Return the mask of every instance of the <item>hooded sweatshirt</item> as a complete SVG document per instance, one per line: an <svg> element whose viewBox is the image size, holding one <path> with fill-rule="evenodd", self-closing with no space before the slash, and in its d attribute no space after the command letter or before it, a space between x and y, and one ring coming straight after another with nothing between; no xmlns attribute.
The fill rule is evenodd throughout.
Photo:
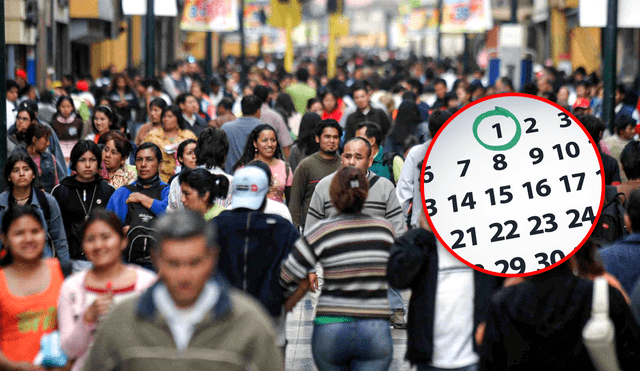
<svg viewBox="0 0 640 371"><path fill-rule="evenodd" d="M53 189L52 194L56 199L59 204L69 246L70 259L80 259L85 260L84 254L81 243L81 233L84 223L92 211L99 208L105 208L109 200L115 189L111 186L100 175L96 174L93 181L85 183L78 181L75 176L70 176L63 179L58 186Z"/></svg>

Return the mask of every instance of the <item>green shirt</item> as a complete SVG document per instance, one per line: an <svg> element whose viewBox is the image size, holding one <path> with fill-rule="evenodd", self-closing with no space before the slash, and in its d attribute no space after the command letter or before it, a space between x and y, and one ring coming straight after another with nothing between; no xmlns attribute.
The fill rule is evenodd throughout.
<svg viewBox="0 0 640 371"><path fill-rule="evenodd" d="M306 112L306 106L309 99L316 97L316 91L312 88L305 84L299 83L294 84L286 88L286 92L290 95L293 101L296 108L296 111L302 115Z"/></svg>
<svg viewBox="0 0 640 371"><path fill-rule="evenodd" d="M391 180L395 184L396 184L401 173L404 162L400 156L394 156L392 167L393 173L392 175L388 165L383 163L383 159L384 153L383 148L384 147L380 146L378 152L374 158L370 170L377 175Z"/></svg>
<svg viewBox="0 0 640 371"><path fill-rule="evenodd" d="M208 221L218 216L222 211L226 210L226 208L218 204L214 204L214 206L212 207L205 213L204 218Z"/></svg>

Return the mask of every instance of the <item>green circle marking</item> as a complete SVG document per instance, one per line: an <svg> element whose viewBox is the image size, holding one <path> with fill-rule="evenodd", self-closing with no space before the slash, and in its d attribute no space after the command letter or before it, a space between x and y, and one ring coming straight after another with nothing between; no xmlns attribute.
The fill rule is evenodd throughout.
<svg viewBox="0 0 640 371"><path fill-rule="evenodd" d="M503 151L508 150L512 148L516 145L519 140L521 136L521 127L516 117L509 111L501 107L496 107L495 109L484 113L478 116L475 120L473 126L473 133L476 139L481 145L487 149L495 151ZM487 118L494 116L502 116L507 117L512 119L516 125L516 132L513 138L507 143L503 145L498 145L496 146L487 144L480 139L478 133L478 127L481 121Z"/></svg>

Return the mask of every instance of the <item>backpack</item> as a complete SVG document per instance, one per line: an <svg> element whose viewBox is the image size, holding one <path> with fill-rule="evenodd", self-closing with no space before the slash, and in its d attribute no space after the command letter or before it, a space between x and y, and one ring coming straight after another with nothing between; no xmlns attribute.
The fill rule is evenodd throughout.
<svg viewBox="0 0 640 371"><path fill-rule="evenodd" d="M596 222L596 226L591 236L600 246L604 246L621 239L629 233L626 228L624 222L624 218L625 210L624 206L625 200L625 195L622 193L617 193L613 196L613 192L617 192L614 187L611 188L607 187L607 190L605 200L600 217Z"/></svg>
<svg viewBox="0 0 640 371"><path fill-rule="evenodd" d="M157 215L139 203L129 203L127 214L124 224L129 226L127 237L129 241L129 245L123 252L124 258L127 263L132 263L140 265L151 264L151 250L157 246L157 242L153 234L152 223ZM138 192L155 199L162 200L162 191L169 185L165 185L158 187L145 189L136 187L135 185L130 185L124 186L131 192Z"/></svg>
<svg viewBox="0 0 640 371"><path fill-rule="evenodd" d="M403 157L398 154L394 152L384 152L383 155L382 160L382 164L388 168L390 175L390 180L395 188L396 182L393 169L394 161L395 157L398 156Z"/></svg>

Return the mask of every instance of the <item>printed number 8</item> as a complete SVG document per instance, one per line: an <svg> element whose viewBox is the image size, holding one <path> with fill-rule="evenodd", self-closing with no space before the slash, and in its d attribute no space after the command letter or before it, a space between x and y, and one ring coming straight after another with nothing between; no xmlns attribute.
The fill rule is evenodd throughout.
<svg viewBox="0 0 640 371"><path fill-rule="evenodd" d="M494 169L499 171L507 168L506 156L502 154L498 154L493 157L494 165Z"/></svg>

